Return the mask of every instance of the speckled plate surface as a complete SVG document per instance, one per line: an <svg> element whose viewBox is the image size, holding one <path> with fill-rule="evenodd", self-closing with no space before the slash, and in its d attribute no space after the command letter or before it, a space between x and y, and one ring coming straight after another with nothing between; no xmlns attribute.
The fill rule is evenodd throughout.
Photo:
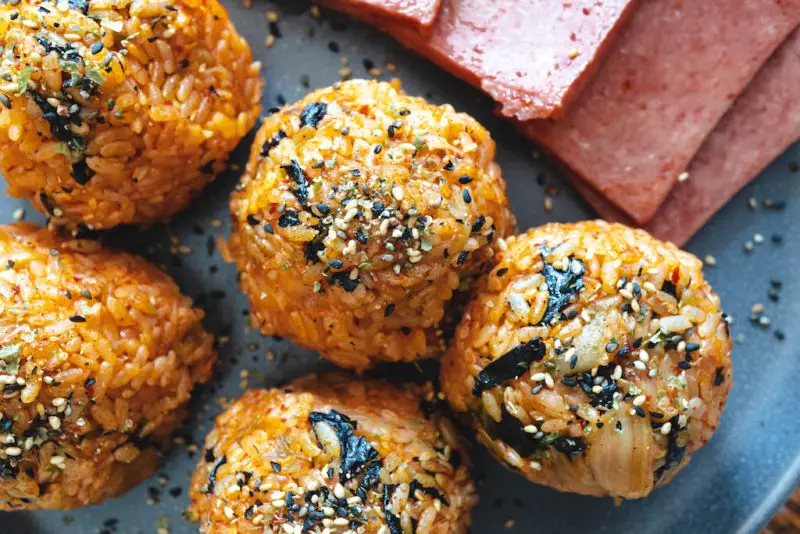
<svg viewBox="0 0 800 534"><path fill-rule="evenodd" d="M605 532L689 533L722 534L756 532L791 492L800 476L800 427L795 416L800 400L800 355L797 346L800 339L800 175L797 169L800 143L777 160L756 181L744 190L690 243L688 249L702 257L714 255L717 265L705 271L735 322L735 383L718 433L673 482L645 499L615 505L613 501L563 494L531 484L504 469L477 446L473 451L474 472L482 499L474 514L473 532L568 533ZM237 291L235 268L223 262L213 244L217 235L229 235L227 200L247 157L248 137L232 157L232 167L171 223L142 231L124 229L104 236L111 244L140 253L166 269L207 314L206 326L223 341L214 382L199 389L193 400L193 414L160 472L120 499L72 512L13 513L0 516L0 534L127 534L156 532L157 525L168 526L170 534L197 532L197 527L180 516L188 504L185 490L196 459L196 450L220 410L220 400L240 395L243 387L267 387L325 366L314 353L254 333L248 327L246 298ZM354 77L370 77L366 68L382 67L384 78L399 76L406 91L472 114L490 129L498 144L498 158L507 179L509 195L521 230L550 221L571 221L595 217L562 180L552 163L535 156L535 146L520 138L510 126L492 115L492 101L371 29L327 12L320 21L309 15L307 2L295 0L274 3L257 0L249 11L239 0L226 0L233 19L263 64L265 109L298 99L312 89L336 82L346 57ZM0 223L11 222L17 209L24 208L26 220L45 221L25 203L2 196L0 200ZM281 18L271 31L280 35L270 49L263 45L271 29L264 13L274 9ZM750 309L760 302L772 324L759 326L750 322ZM784 210L765 210L762 204L767 199L788 201ZM553 198L553 210L547 213L543 208L545 195ZM384 67L389 60L399 69L393 76ZM783 286L769 295L772 280L780 280ZM175 239L192 250L175 249ZM756 198L757 208L747 205L750 198ZM749 240L753 251L744 251Z"/></svg>

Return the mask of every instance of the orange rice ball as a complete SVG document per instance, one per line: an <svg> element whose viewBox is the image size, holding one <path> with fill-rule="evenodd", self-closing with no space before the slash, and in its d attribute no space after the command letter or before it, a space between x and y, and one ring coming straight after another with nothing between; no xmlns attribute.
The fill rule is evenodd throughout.
<svg viewBox="0 0 800 534"><path fill-rule="evenodd" d="M221 415L206 440L206 448L191 482L189 518L200 521L200 531L205 534L260 534L266 532L360 533L369 534L465 534L469 529L472 507L478 500L465 461L465 451L450 422L434 410L422 410L423 399L434 401L432 388L420 399L418 388L399 389L384 381L362 380L343 374L305 377L279 389L248 391Z"/></svg>
<svg viewBox="0 0 800 534"><path fill-rule="evenodd" d="M531 480L560 490L599 496L640 498L671 479L711 437L718 424L732 382L731 343L727 322L718 298L704 278L698 258L649 236L646 232L600 221L548 225L508 239L496 258L496 267L478 282L474 299L468 306L442 365L442 388L455 411L470 413L479 438L500 460Z"/></svg>
<svg viewBox="0 0 800 534"><path fill-rule="evenodd" d="M262 83L247 43L236 31L218 0L176 0L171 2L91 0L22 0L0 4L0 166L11 196L27 198L56 223L99 229L125 224L151 224L177 213L225 167L228 154L254 125L260 113Z"/></svg>
<svg viewBox="0 0 800 534"><path fill-rule="evenodd" d="M170 278L145 261L129 254L108 251L92 240L65 240L27 223L0 227L0 442L0 510L72 509L119 495L152 474L158 468L159 450L182 421L193 385L209 380L216 357L212 337L201 325L202 311L193 308Z"/></svg>
<svg viewBox="0 0 800 534"><path fill-rule="evenodd" d="M493 241L512 232L514 226L500 169L494 161L495 145L488 133L478 122L448 105L436 106L401 93L398 83L355 80L318 90L266 119L254 143L247 169L230 203L234 227L228 250L241 272L241 288L250 296L253 324L265 334L285 336L346 368L363 369L377 362L409 360L432 356L443 349L441 323L448 303L464 280L485 268L493 253Z"/></svg>

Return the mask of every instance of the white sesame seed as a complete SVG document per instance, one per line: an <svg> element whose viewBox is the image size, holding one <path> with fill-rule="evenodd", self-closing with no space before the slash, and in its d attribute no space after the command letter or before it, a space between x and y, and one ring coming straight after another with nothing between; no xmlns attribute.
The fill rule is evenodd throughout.
<svg viewBox="0 0 800 534"><path fill-rule="evenodd" d="M531 379L536 382L539 382L545 380L545 377L546 373L540 372L531 376Z"/></svg>
<svg viewBox="0 0 800 534"><path fill-rule="evenodd" d="M536 461L532 461L528 463L533 470L539 471L543 468L542 467L540 463Z"/></svg>
<svg viewBox="0 0 800 534"><path fill-rule="evenodd" d="M56 397L58 398L54 398L51 402L54 407L57 407L64 406L66 402L66 399L61 397Z"/></svg>
<svg viewBox="0 0 800 534"><path fill-rule="evenodd" d="M657 290L653 283L649 281L645 282L644 282L643 286L646 291L651 292L656 292Z"/></svg>
<svg viewBox="0 0 800 534"><path fill-rule="evenodd" d="M655 369L650 369L648 372L648 376L651 378L655 378L658 374L658 370L654 368Z"/></svg>
<svg viewBox="0 0 800 534"><path fill-rule="evenodd" d="M334 494L337 499L341 499L345 497L345 490L343 486L339 483L338 482L334 488Z"/></svg>
<svg viewBox="0 0 800 534"><path fill-rule="evenodd" d="M282 508L285 504L286 503L282 500L275 500L271 502L272 506L276 508Z"/></svg>
<svg viewBox="0 0 800 534"><path fill-rule="evenodd" d="M618 364L615 368L613 375L612 375L615 380L619 380L622 376L622 371L623 373L622 367Z"/></svg>
<svg viewBox="0 0 800 534"><path fill-rule="evenodd" d="M597 394L601 393L603 391L603 387L599 385L596 385L592 387L592 391Z"/></svg>
<svg viewBox="0 0 800 534"><path fill-rule="evenodd" d="M688 172L685 171L678 175L678 182L684 182L689 179L689 172Z"/></svg>
<svg viewBox="0 0 800 534"><path fill-rule="evenodd" d="M548 388L553 388L555 384L554 381L553 377L548 373L546 373L545 376L545 382Z"/></svg>
<svg viewBox="0 0 800 534"><path fill-rule="evenodd" d="M640 349L639 354L639 360L640 360L645 363L649 361L649 355L646 350L642 349Z"/></svg>
<svg viewBox="0 0 800 534"><path fill-rule="evenodd" d="M619 292L620 295L625 298L629 300L633 300L633 295L629 290L625 289L621 289Z"/></svg>
<svg viewBox="0 0 800 534"><path fill-rule="evenodd" d="M668 435L670 432L672 427L671 422L666 422L661 426L660 431L662 435Z"/></svg>
<svg viewBox="0 0 800 534"><path fill-rule="evenodd" d="M644 370L646 369L646 365L642 362L638 360L637 360L633 362L634 367L639 370Z"/></svg>
<svg viewBox="0 0 800 534"><path fill-rule="evenodd" d="M639 395L633 399L633 405L636 406L641 406L646 400L646 396L644 395Z"/></svg>
<svg viewBox="0 0 800 534"><path fill-rule="evenodd" d="M333 520L333 524L337 526L344 526L349 524L349 520L346 518L341 517Z"/></svg>
<svg viewBox="0 0 800 534"><path fill-rule="evenodd" d="M231 519L234 517L234 513L233 509L227 506L224 507L224 512L225 516L229 519Z"/></svg>
<svg viewBox="0 0 800 534"><path fill-rule="evenodd" d="M13 457L19 456L22 454L22 450L18 447L9 447L5 449L5 451L6 455L11 456L15 456Z"/></svg>
<svg viewBox="0 0 800 534"><path fill-rule="evenodd" d="M538 432L538 428L534 425L528 425L523 428L523 430L527 433L534 434Z"/></svg>
<svg viewBox="0 0 800 534"><path fill-rule="evenodd" d="M399 201L402 201L404 196L404 190L399 186L394 186L392 189L392 194L395 199Z"/></svg>
<svg viewBox="0 0 800 534"><path fill-rule="evenodd" d="M637 300L631 300L630 305L634 312L637 313L640 311L640 306Z"/></svg>
<svg viewBox="0 0 800 534"><path fill-rule="evenodd" d="M50 416L48 419L50 425L53 430L59 430L61 426L61 421L58 417L54 416Z"/></svg>
<svg viewBox="0 0 800 534"><path fill-rule="evenodd" d="M283 531L288 534L292 534L294 530L294 526L288 523L284 523L282 526Z"/></svg>

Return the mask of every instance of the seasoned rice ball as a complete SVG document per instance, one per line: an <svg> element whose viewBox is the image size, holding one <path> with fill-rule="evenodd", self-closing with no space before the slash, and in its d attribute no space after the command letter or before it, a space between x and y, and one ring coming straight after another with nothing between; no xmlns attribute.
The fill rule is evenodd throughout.
<svg viewBox="0 0 800 534"><path fill-rule="evenodd" d="M654 487L668 482L711 437L719 421L732 380L731 343L726 316L721 310L718 297L704 280L699 259L641 231L597 221L572 224L550 224L506 240L494 269L478 283L474 300L469 304L444 361L442 373L443 389L455 410L470 412L480 440L502 461L531 480L564 491L600 496L638 498L646 496Z"/></svg>
<svg viewBox="0 0 800 534"><path fill-rule="evenodd" d="M285 532L460 534L467 532L476 496L459 440L449 421L430 409L433 391L422 397L411 389L401 390L385 382L360 380L340 373L321 377L309 376L285 388L247 392L221 415L206 441L206 448L191 483L189 516L200 521L200 531L207 534Z"/></svg>
<svg viewBox="0 0 800 534"><path fill-rule="evenodd" d="M157 470L159 449L182 420L192 385L208 380L215 358L211 336L201 327L202 312L193 308L170 278L142 260L128 254L109 252L93 241L62 239L26 223L0 227L0 391L0 510L71 509L119 495Z"/></svg>
<svg viewBox="0 0 800 534"><path fill-rule="evenodd" d="M403 94L397 84L353 80L317 91L265 120L257 136L244 177L231 202L233 234L228 247L241 272L241 287L251 299L253 324L265 334L283 335L344 367L362 369L380 360L401 361L430 356L443 349L439 326L449 300L465 278L481 270L491 256L494 239L510 234L514 227L500 170L494 161L495 145L486 130L471 117L455 112L451 106L434 106Z"/></svg>
<svg viewBox="0 0 800 534"><path fill-rule="evenodd" d="M164 219L179 211L224 168L228 154L256 122L263 83L246 41L238 34L218 0L123 1L99 0L19 0L0 4L0 166L11 196L28 198L57 224L98 229L133 223L148 224Z"/></svg>

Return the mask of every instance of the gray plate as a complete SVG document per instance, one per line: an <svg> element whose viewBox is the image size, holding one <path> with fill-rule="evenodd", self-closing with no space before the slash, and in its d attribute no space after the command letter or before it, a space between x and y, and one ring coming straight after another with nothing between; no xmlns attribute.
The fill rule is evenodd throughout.
<svg viewBox="0 0 800 534"><path fill-rule="evenodd" d="M739 337L734 354L736 383L717 434L670 486L656 490L648 499L615 505L613 501L563 494L527 482L501 467L477 446L473 450L474 472L482 499L474 514L474 533L490 533L508 527L509 532L568 533L604 532L691 533L757 532L796 485L800 471L800 427L794 415L800 400L800 359L794 345L799 339L800 279L794 275L800 256L800 173L792 172L800 155L800 145L795 145L740 194L692 241L688 249L699 255L714 254L719 266L707 269L707 276L720 294L726 310L736 319L734 334ZM382 67L387 60L396 61L406 91L471 113L491 130L498 144L498 158L508 181L508 192L521 229L552 221L572 221L595 217L548 162L534 157L535 146L520 138L510 126L492 115L492 101L369 28L332 15L321 21L309 17L306 2L288 1L276 4L255 0L256 6L247 11L238 0L225 2L236 24L264 64L266 108L298 99L311 89L336 82L341 58L349 57L354 76L366 77L365 58ZM221 349L215 382L200 388L193 400L193 418L180 433L185 443L200 444L219 410L219 399L241 395L241 372L249 372L248 387L271 386L323 366L314 353L258 335L248 328L246 299L236 290L236 273L209 244L218 233L228 236L227 200L246 158L249 137L233 156L234 167L209 187L191 207L168 224L141 232L128 229L111 233L106 239L140 253L165 268L207 313L206 325L214 334L231 338ZM185 491L196 457L193 447L178 445L159 473L120 499L74 512L17 513L0 516L0 533L153 533L160 518L168 522L171 534L197 531L180 516L188 503ZM0 223L10 222L15 209L25 207L28 220L43 221L25 202L0 197ZM282 17L278 25L282 36L271 50L262 46L268 30L265 9L276 9ZM764 303L772 324L769 328L755 326L748 321L752 304ZM543 211L545 188L536 182L538 177L562 191L554 196L552 213ZM170 236L176 236L195 252L180 257L170 254ZM760 206L763 199L790 200L784 211L766 211ZM781 279L780 302L772 302L767 295L771 279ZM742 246L760 232L766 239L747 254ZM751 196L760 202L755 212L746 203ZM775 232L785 236L781 245L771 242ZM329 51L329 42L339 43L340 54ZM212 228L212 219L224 221L223 229ZM268 350L276 354L273 362L264 358ZM786 334L783 342L775 338L778 329Z"/></svg>

